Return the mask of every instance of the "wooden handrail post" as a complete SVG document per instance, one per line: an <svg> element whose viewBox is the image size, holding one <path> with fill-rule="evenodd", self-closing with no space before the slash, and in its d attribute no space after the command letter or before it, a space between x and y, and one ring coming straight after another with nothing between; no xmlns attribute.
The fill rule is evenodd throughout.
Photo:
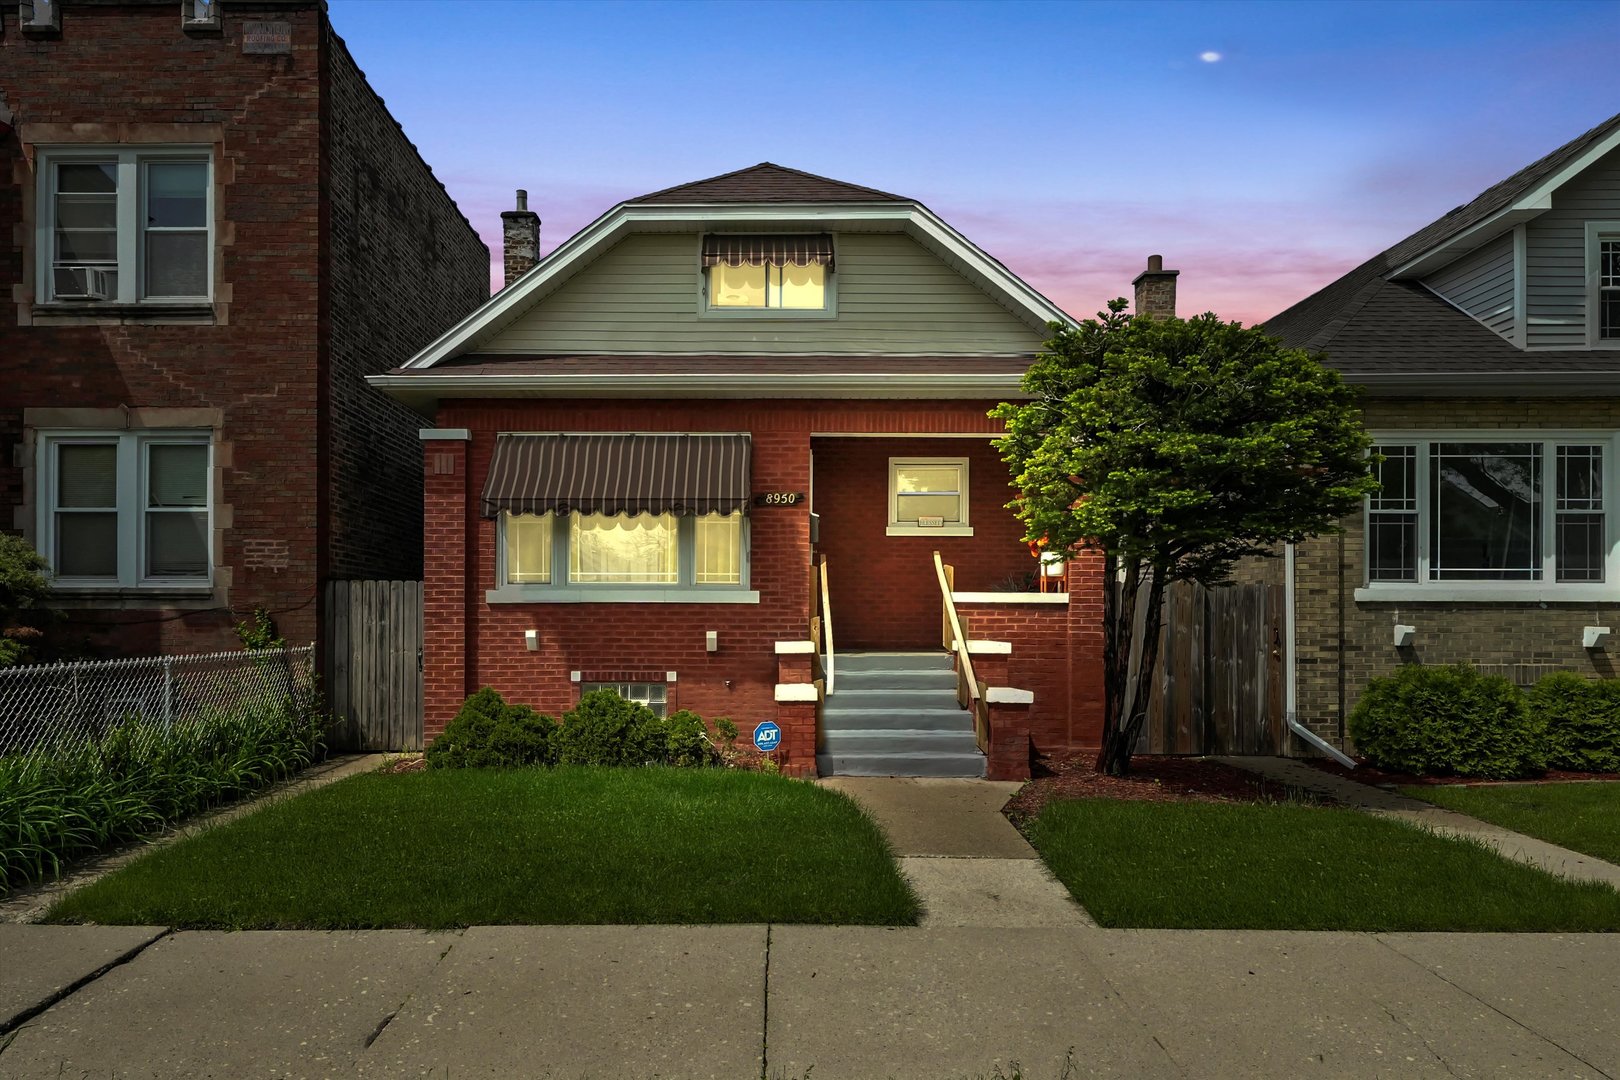
<svg viewBox="0 0 1620 1080"><path fill-rule="evenodd" d="M835 647L826 555L819 558L819 580L820 578L822 632L824 636L826 657L824 666L826 679L826 694L832 694L835 688Z"/></svg>
<svg viewBox="0 0 1620 1080"><path fill-rule="evenodd" d="M940 554L937 550L932 554L942 595L946 631L958 662L959 688L965 684L967 703L972 709L976 738L980 749L985 750L988 744L988 714L983 691L974 671L967 638L955 606L952 585L952 575L948 575Z"/></svg>

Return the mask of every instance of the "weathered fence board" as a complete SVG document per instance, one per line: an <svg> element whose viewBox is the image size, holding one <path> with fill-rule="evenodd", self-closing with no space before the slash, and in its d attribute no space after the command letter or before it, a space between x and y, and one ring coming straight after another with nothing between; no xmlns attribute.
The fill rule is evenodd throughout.
<svg viewBox="0 0 1620 1080"><path fill-rule="evenodd" d="M342 738L348 749L401 751L422 749L422 583L413 581L334 581L326 587L326 690L334 713L345 720Z"/></svg>
<svg viewBox="0 0 1620 1080"><path fill-rule="evenodd" d="M1139 752L1159 754L1277 754L1282 749L1283 713L1282 651L1283 591L1278 585L1232 585L1209 590L1192 583L1177 583L1166 589L1159 650ZM1133 670L1140 656L1139 641L1133 652ZM1137 639L1146 612L1139 612Z"/></svg>

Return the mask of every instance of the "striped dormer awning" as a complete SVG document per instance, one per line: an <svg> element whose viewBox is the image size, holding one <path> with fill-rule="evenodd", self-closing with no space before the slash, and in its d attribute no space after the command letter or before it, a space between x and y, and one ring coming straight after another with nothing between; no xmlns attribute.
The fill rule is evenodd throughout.
<svg viewBox="0 0 1620 1080"><path fill-rule="evenodd" d="M833 260L832 237L828 234L774 234L752 235L712 234L705 236L703 246L703 267L721 264L733 266L766 264L771 265L796 265L831 264Z"/></svg>
<svg viewBox="0 0 1620 1080"><path fill-rule="evenodd" d="M504 511L515 513L688 514L727 514L747 508L750 496L750 438L746 435L637 434L633 435L505 435L499 435L481 499L482 515L491 518Z"/></svg>

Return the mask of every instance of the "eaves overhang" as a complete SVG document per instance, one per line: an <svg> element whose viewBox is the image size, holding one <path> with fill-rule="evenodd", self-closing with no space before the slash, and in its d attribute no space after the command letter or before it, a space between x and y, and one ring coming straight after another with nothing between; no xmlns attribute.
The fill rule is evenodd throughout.
<svg viewBox="0 0 1620 1080"><path fill-rule="evenodd" d="M1620 372L1566 371L1525 371L1374 372L1340 371L1343 381L1360 387L1369 394L1394 397L1531 397L1620 396Z"/></svg>
<svg viewBox="0 0 1620 1080"><path fill-rule="evenodd" d="M888 229L910 235L1032 327L1043 331L1051 322L1074 326L1074 319L922 204L914 202L755 204L620 204L575 234L537 264L403 364L404 369L425 369L479 348L629 233L786 224L827 231Z"/></svg>
<svg viewBox="0 0 1620 1080"><path fill-rule="evenodd" d="M367 382L422 414L430 415L444 399L880 399L1005 401L1028 399L1019 376L1002 373L887 373L877 372L738 376L719 372L696 374L545 374L541 375L391 374L367 376Z"/></svg>

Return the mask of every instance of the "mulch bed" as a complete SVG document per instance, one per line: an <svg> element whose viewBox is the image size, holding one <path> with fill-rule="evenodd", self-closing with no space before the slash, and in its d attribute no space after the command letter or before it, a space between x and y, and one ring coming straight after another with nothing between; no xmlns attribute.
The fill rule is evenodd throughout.
<svg viewBox="0 0 1620 1080"><path fill-rule="evenodd" d="M1130 776L1110 777L1094 770L1094 757L1088 756L1064 759L1042 759L1031 782L1025 785L1003 810L1016 823L1034 819L1049 800L1097 798L1163 802L1250 802L1275 801L1289 794L1252 773L1217 762L1189 757L1133 756Z"/></svg>
<svg viewBox="0 0 1620 1080"><path fill-rule="evenodd" d="M1306 763L1335 776L1378 787L1448 785L1477 786L1526 785L1569 782L1620 781L1620 773L1603 773L1551 770L1537 777L1513 780L1497 780L1450 776L1415 775L1401 772L1383 770L1362 761L1353 771L1333 760L1322 758L1303 759Z"/></svg>

